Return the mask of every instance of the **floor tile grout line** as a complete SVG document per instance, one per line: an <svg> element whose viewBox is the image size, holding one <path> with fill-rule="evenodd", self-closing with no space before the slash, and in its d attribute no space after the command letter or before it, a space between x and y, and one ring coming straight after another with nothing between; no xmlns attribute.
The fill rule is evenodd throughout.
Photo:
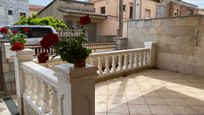
<svg viewBox="0 0 204 115"><path fill-rule="evenodd" d="M139 89L142 94L143 97L152 115L153 113L153 112L150 107L145 98L142 92L135 79L134 79L136 83L136 85L137 85ZM143 75L146 77L144 74Z"/></svg>

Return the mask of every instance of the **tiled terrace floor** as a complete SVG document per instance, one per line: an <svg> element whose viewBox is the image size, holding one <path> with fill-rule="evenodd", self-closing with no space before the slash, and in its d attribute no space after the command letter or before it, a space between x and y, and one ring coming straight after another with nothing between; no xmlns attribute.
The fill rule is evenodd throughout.
<svg viewBox="0 0 204 115"><path fill-rule="evenodd" d="M158 70L148 70L146 71L138 72L128 76L110 80L98 83L95 84L96 89L95 106L96 115L163 115L186 114L204 114L204 77L200 77L182 74L168 71ZM5 104L0 97L0 115L11 115ZM15 103L16 103L16 96L11 96Z"/></svg>
<svg viewBox="0 0 204 115"><path fill-rule="evenodd" d="M100 82L95 85L96 89L95 106L96 115L163 115L186 114L204 114L204 77L200 77L182 74L168 71L158 70L147 70L124 77L119 78L110 80L104 82Z"/></svg>

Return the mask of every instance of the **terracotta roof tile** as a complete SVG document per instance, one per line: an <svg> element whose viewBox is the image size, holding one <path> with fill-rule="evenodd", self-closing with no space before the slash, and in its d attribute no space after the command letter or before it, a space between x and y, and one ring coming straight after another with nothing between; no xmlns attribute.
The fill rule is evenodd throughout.
<svg viewBox="0 0 204 115"><path fill-rule="evenodd" d="M41 10L46 6L33 5L29 4L29 9L36 10Z"/></svg>

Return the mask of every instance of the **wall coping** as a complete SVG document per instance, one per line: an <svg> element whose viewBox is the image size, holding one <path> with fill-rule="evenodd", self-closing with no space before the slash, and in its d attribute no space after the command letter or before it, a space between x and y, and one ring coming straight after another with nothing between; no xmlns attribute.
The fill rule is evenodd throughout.
<svg viewBox="0 0 204 115"><path fill-rule="evenodd" d="M130 20L128 20L128 22L141 21L155 20L160 19L168 19L181 18L194 17L203 17L204 19L204 15L195 15L191 16L184 16L174 17L170 17L158 18L144 19Z"/></svg>
<svg viewBox="0 0 204 115"><path fill-rule="evenodd" d="M121 39L119 40L127 39L129 38L123 37L114 37L113 39L117 40Z"/></svg>

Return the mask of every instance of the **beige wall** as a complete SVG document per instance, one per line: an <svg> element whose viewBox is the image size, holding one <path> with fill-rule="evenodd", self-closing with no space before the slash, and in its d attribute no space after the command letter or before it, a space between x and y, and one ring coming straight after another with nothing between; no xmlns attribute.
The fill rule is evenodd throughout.
<svg viewBox="0 0 204 115"><path fill-rule="evenodd" d="M29 9L29 13L31 17L33 15L31 14L36 14L41 10L35 10Z"/></svg>
<svg viewBox="0 0 204 115"><path fill-rule="evenodd" d="M107 15L111 15L114 16L119 17L119 0L102 0L104 1L98 0L92 0L93 3L95 3L95 7L94 5L95 11L97 13L101 13L101 7L106 7L106 13ZM142 18L144 18L145 14L145 9L151 10L150 18L155 18L156 8L156 6L157 2L155 2L147 0L143 0L142 9ZM130 6L132 6L132 4L129 4L133 2L133 0L124 0L123 3L126 7L125 11L123 11L123 17L127 19L129 19L130 11ZM137 17L139 17L139 14L140 0L137 0L138 4L137 11Z"/></svg>
<svg viewBox="0 0 204 115"><path fill-rule="evenodd" d="M166 18L160 19L151 19L145 20L129 21L128 24L128 48L139 48L144 47L144 42L152 41L156 41L157 43L156 54L156 62L155 67L161 69L169 70L188 74L202 76L204 77L204 52L203 54L204 48L204 16L193 16L189 17Z"/></svg>
<svg viewBox="0 0 204 115"><path fill-rule="evenodd" d="M199 10L198 13L200 15L204 15L204 10Z"/></svg>

